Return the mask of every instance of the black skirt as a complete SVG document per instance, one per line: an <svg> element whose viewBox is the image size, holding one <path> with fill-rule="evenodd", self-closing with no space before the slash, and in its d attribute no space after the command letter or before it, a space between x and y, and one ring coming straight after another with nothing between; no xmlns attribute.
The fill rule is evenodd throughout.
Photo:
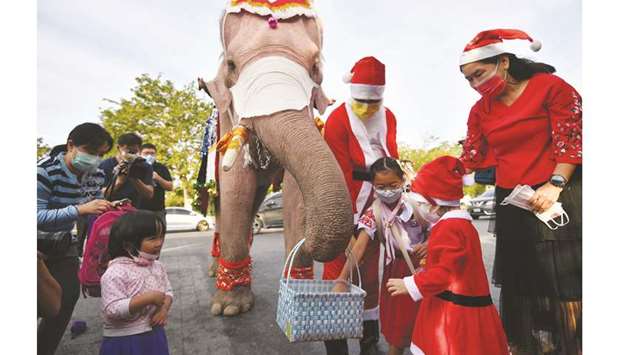
<svg viewBox="0 0 620 355"><path fill-rule="evenodd" d="M501 203L513 190L496 187L496 252L492 279L496 286L501 287L500 312L509 342L532 354L542 353L544 349L553 348L556 354L576 354L581 333L582 261L582 190L581 167L578 167L569 182L560 195L559 200L570 219L569 224L552 231L531 212L511 205L502 206ZM544 184L532 186L535 190Z"/></svg>

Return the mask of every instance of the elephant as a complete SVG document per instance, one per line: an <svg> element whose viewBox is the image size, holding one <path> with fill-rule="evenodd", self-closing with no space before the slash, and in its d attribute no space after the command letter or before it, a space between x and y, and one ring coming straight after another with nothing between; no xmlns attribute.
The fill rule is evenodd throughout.
<svg viewBox="0 0 620 355"><path fill-rule="evenodd" d="M206 90L213 100L219 112L220 134L245 132L242 141L243 149L236 148L239 154L230 159L223 152L218 166L220 202L216 222L219 231L221 253L217 263L217 291L213 296L211 311L214 315L234 316L252 309L254 301L249 273L249 238L254 217L274 176L282 169L286 171L283 182L285 230L285 248L288 252L301 237L306 240L294 267L310 267L313 260L324 262L332 260L347 247L353 232L352 206L343 174L333 154L317 129L313 116L314 107L322 114L330 102L320 86L322 82L321 53L323 35L318 16L297 15L285 19L244 10L225 11L220 21L221 40L224 52L216 77L206 83ZM310 83L311 92L302 88L287 90L275 97L269 86L258 89L247 86L256 78L260 79L273 73L268 63L279 63L284 68L285 73ZM301 107L297 104L303 101L307 103Z"/></svg>

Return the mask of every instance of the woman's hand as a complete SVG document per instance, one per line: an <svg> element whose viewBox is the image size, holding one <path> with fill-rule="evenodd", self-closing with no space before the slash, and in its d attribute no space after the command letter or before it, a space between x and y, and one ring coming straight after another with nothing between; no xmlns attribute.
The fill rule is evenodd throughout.
<svg viewBox="0 0 620 355"><path fill-rule="evenodd" d="M386 285L387 289L391 296L402 295L407 295L408 291L404 283L404 279L389 279Z"/></svg>
<svg viewBox="0 0 620 355"><path fill-rule="evenodd" d="M338 279L332 289L332 292L340 293L349 292L350 287L348 283L344 280Z"/></svg>
<svg viewBox="0 0 620 355"><path fill-rule="evenodd" d="M559 196L562 191L562 189L551 184L548 182L537 189L532 197L529 202L535 212L543 212L550 208L554 203L558 201Z"/></svg>

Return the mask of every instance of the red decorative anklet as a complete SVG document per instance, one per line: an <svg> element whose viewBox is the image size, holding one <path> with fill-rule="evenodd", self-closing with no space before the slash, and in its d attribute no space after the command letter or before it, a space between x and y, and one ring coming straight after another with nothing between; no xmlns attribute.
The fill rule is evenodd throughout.
<svg viewBox="0 0 620 355"><path fill-rule="evenodd" d="M225 291L230 291L237 286L249 286L251 283L251 259L248 255L248 257L238 262L227 261L220 257L218 260L219 265L217 270L216 285L217 288Z"/></svg>

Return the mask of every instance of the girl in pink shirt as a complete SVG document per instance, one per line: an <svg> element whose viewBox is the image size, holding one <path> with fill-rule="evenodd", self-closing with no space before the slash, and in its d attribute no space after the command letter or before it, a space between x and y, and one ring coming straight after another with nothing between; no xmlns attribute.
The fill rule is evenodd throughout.
<svg viewBox="0 0 620 355"><path fill-rule="evenodd" d="M171 286L164 267L157 259L162 247L164 236L163 221L154 213L147 211L135 211L127 214L119 218L112 227L110 234L109 251L111 258L108 268L101 279L102 299L102 312L104 319L103 340L99 355L169 355L167 339L163 327L166 323L173 296Z"/></svg>

